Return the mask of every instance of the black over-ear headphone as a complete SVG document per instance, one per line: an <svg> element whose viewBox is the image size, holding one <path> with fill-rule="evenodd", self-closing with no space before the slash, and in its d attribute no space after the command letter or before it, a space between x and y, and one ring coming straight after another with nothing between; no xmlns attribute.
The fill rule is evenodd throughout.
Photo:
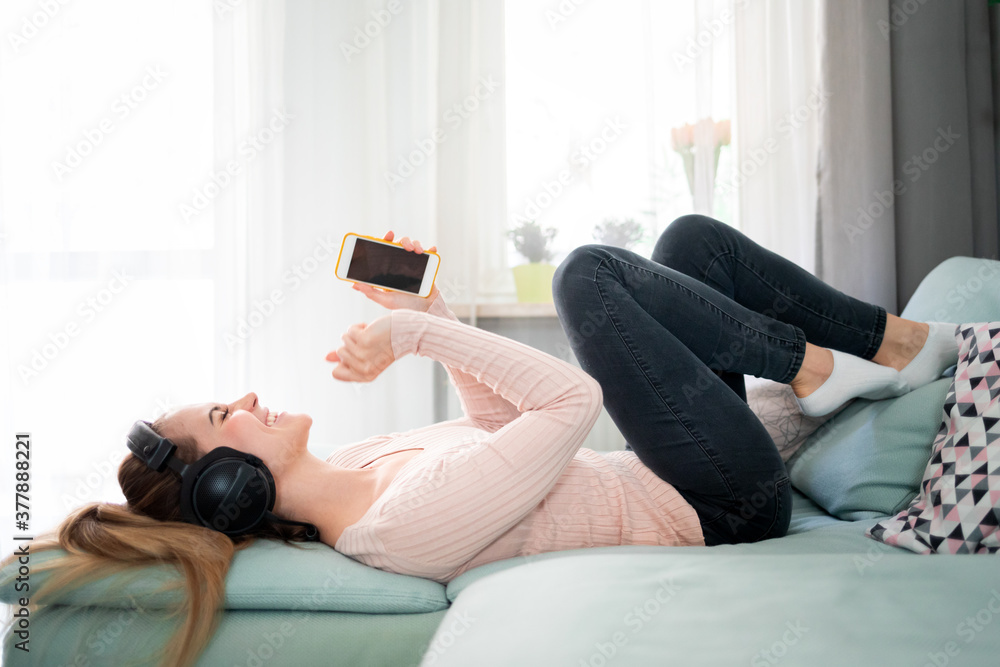
<svg viewBox="0 0 1000 667"><path fill-rule="evenodd" d="M127 437L129 450L152 470L163 473L168 467L177 472L181 477L180 508L184 521L216 530L230 536L240 535L254 529L266 518L280 523L307 527L306 541L319 541L319 532L315 525L282 519L272 513L276 498L275 484L272 474L260 458L228 447L218 447L191 464L185 464L175 456L176 445L151 429L149 422L139 420L133 425Z"/></svg>

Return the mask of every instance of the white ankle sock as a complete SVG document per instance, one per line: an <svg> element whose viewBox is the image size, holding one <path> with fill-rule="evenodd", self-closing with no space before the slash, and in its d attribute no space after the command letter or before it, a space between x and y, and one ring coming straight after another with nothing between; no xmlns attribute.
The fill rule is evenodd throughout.
<svg viewBox="0 0 1000 667"><path fill-rule="evenodd" d="M944 370L958 362L958 344L955 338L956 324L933 322L928 322L930 328L926 342L914 359L909 362L900 372L913 390L939 378Z"/></svg>
<svg viewBox="0 0 1000 667"><path fill-rule="evenodd" d="M830 376L820 387L804 398L796 398L800 409L806 416L818 416L831 413L846 402L854 398L861 397L872 399L882 399L901 395L910 391L906 381L898 371L836 350L831 350L834 360L833 370Z"/></svg>

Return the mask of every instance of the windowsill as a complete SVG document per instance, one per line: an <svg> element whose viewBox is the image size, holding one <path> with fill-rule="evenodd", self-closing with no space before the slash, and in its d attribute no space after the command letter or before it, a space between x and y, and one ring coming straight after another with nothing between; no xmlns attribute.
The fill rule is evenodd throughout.
<svg viewBox="0 0 1000 667"><path fill-rule="evenodd" d="M553 303L482 303L473 305L469 304L449 304L450 309L461 319L469 319L474 307L476 318L556 318L557 314Z"/></svg>

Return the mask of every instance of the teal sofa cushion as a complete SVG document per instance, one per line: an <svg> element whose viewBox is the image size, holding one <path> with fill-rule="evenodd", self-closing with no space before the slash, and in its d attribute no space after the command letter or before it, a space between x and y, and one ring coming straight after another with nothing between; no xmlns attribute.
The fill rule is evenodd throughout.
<svg viewBox="0 0 1000 667"><path fill-rule="evenodd" d="M865 530L875 522L848 522L839 520L831 516L802 494L792 490L792 517L786 537L759 542L707 547L672 547L632 545L580 549L541 553L489 563L467 571L449 582L447 592L449 600L454 601L464 590L477 581L496 573L530 563L584 555L616 554L626 556L638 554L657 554L669 559L675 554L709 556L722 553L741 553L763 555L800 554L854 554L862 570L867 563L877 561L883 553L898 550L865 537Z"/></svg>
<svg viewBox="0 0 1000 667"><path fill-rule="evenodd" d="M445 609L448 605L444 585L429 580L386 572L363 565L322 544L308 543L297 548L275 540L257 540L250 546L236 553L226 580L225 608L232 610L306 610L390 614L423 613ZM145 567L98 580L57 597L58 604L127 608L167 609L178 603L184 590L160 590L178 581L180 576L171 565ZM19 564L15 562L0 570L0 600L12 605L22 593L15 591L15 585ZM33 571L41 564L64 553L60 549L31 555L29 565L31 590L36 593L49 574Z"/></svg>
<svg viewBox="0 0 1000 667"><path fill-rule="evenodd" d="M610 667L630 665L742 665L824 667L945 664L956 665L995 665L1000 651L1000 634L995 630L1000 602L1000 571L993 557L940 555L928 559L898 550L881 554L861 568L857 554L762 554L711 549L681 548L661 548L655 553L569 555L500 572L472 583L453 603L421 663L424 667L538 665ZM787 541L783 538L744 546L752 547Z"/></svg>
<svg viewBox="0 0 1000 667"><path fill-rule="evenodd" d="M446 611L418 614L364 614L275 610L231 610L224 613L205 650L192 667L394 667L418 665ZM177 627L156 615L130 610L95 607L84 610L55 605L31 617L30 653L13 647L10 641L4 645L0 663L6 667L163 667L163 662L155 659L157 653L172 636Z"/></svg>
<svg viewBox="0 0 1000 667"><path fill-rule="evenodd" d="M394 667L418 665L446 611L421 614L364 614L275 610L231 610L224 613L214 634L193 667ZM130 610L94 607L84 610L55 605L31 617L29 653L5 643L0 662L5 667L163 667L163 662L155 659L156 653L173 636L176 626L157 615Z"/></svg>
<svg viewBox="0 0 1000 667"><path fill-rule="evenodd" d="M904 508L916 494L939 426L943 401L951 382L950 378L943 378L900 397L882 401L857 400L834 416L810 437L788 463L790 477L794 486L836 517L847 520L866 519L894 514ZM944 261L925 277L900 316L917 321L976 322L1000 320L1000 261L957 257Z"/></svg>

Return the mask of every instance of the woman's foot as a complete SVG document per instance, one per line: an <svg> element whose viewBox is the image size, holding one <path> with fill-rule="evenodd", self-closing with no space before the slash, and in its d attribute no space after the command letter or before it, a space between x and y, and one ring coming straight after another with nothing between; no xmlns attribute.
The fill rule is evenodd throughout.
<svg viewBox="0 0 1000 667"><path fill-rule="evenodd" d="M911 389L899 371L848 354L807 344L806 356L798 374L791 384L801 411L808 416L817 416L829 414L848 401L860 397L876 400L898 396L906 393Z"/></svg>
<svg viewBox="0 0 1000 667"><path fill-rule="evenodd" d="M941 377L942 372L958 362L958 345L955 339L956 324L935 322L923 323L902 319L890 314L887 318L886 328L882 345L872 361L887 367L894 368L900 372L913 390Z"/></svg>

